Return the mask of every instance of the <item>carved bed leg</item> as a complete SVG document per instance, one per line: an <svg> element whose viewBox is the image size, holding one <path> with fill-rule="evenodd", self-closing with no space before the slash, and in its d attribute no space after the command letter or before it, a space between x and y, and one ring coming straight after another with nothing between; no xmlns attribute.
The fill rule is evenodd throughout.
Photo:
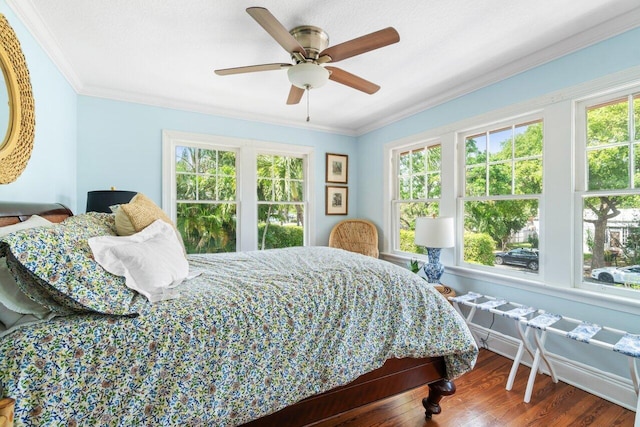
<svg viewBox="0 0 640 427"><path fill-rule="evenodd" d="M428 385L430 390L428 398L422 398L422 403L425 409L425 415L427 419L431 419L433 414L438 414L442 412L439 403L443 396L449 396L454 394L456 390L455 384L451 381L442 379Z"/></svg>

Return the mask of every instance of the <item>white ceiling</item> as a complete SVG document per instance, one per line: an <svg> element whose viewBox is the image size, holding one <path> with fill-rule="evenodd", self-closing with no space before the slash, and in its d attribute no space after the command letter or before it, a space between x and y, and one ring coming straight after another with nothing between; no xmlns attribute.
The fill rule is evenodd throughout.
<svg viewBox="0 0 640 427"><path fill-rule="evenodd" d="M328 130L353 135L363 133L640 25L640 2L636 0L403 0L279 0L7 0L8 4L24 22L79 94L117 99L273 123ZM290 85L285 71L271 71L229 76L216 76L213 69L276 62L291 62L289 54L268 35L244 10L252 5L266 7L288 30L299 25L317 25L329 34L331 46L392 25L399 33L401 42L332 64L380 85L382 89L371 96L331 81L310 93L311 122L306 123L306 97L296 106L285 105Z"/></svg>

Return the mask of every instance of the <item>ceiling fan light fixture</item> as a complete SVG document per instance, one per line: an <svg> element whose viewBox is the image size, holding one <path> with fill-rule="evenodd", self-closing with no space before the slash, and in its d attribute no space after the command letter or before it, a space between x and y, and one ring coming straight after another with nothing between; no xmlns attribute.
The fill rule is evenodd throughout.
<svg viewBox="0 0 640 427"><path fill-rule="evenodd" d="M304 89L309 89L321 87L326 83L329 78L330 72L320 65L309 62L300 63L293 66L288 69L288 78L292 85Z"/></svg>

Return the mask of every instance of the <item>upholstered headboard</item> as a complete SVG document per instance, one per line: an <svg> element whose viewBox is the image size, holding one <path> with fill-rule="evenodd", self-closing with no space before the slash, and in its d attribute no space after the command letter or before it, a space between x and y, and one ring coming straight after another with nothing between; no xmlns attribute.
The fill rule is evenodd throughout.
<svg viewBox="0 0 640 427"><path fill-rule="evenodd" d="M0 202L0 227L15 224L26 220L33 215L38 215L43 217L52 222L60 222L73 215L72 211L64 205L57 203L39 203L17 202Z"/></svg>

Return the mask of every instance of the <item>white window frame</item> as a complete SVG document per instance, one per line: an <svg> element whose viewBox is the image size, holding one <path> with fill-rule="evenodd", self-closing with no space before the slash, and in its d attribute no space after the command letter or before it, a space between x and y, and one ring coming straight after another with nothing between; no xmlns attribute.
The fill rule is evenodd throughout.
<svg viewBox="0 0 640 427"><path fill-rule="evenodd" d="M517 116L471 128L466 129L457 133L458 160L460 172L457 210L459 219L457 230L459 249L456 261L457 265L472 269L476 269L502 275L538 281L544 276L545 265L543 261L545 252L544 225L544 200L546 175L545 160L546 142L543 136L542 168L543 166L542 191L539 195L500 195L466 196L466 137L493 131L521 124L539 121L543 124L543 133L546 128L544 114L540 111ZM523 199L537 200L539 213L539 252L542 256L539 260L539 267L537 271L532 271L509 269L496 269L495 267L468 263L464 261L464 203L468 201L513 200L525 200ZM487 179L487 186L490 184Z"/></svg>
<svg viewBox="0 0 640 427"><path fill-rule="evenodd" d="M576 283L582 276L582 272L577 270L576 238L581 239L574 230L582 224L582 213L576 209L575 182L576 178L575 169L580 162L581 157L576 155L576 102L597 95L631 88L640 85L638 66L525 101L452 122L386 143L383 148L383 172L384 180L382 214L383 231L382 236L384 245L380 257L404 266L412 258L406 255L391 253L389 236L393 234L390 215L393 180L391 152L395 148L430 139L439 139L442 143L442 192L440 211L441 216L456 216L456 226L461 226L457 197L461 195L459 181L460 158L457 133L529 114L541 113L544 123L544 137L543 166L544 170L543 199L541 206L541 255L544 259L544 271L537 277L522 278L499 274L493 269L486 270L458 265L457 261L462 243L461 231L456 229L456 248L443 249L440 260L445 266L444 280L449 280L448 274L469 280L477 281L483 286L499 285L511 288L532 291L549 298L559 297L590 305L636 314L640 308L640 299L637 295L633 298L602 292L595 292L581 287Z"/></svg>
<svg viewBox="0 0 640 427"><path fill-rule="evenodd" d="M575 185L574 198L575 212L574 245L575 249L574 270L574 276L576 280L576 287L606 295L610 295L632 299L640 299L640 291L584 281L582 269L583 259L583 222L582 201L584 196L613 195L617 194L621 195L626 194L640 195L640 188L633 186L633 181L630 189L622 190L608 190L588 191L587 137L586 133L587 117L587 110L591 107L610 101L626 97L632 94L640 93L640 84L619 87L590 96L576 100L574 104L575 116ZM630 158L630 163L632 168L634 159ZM630 133L629 138L633 137Z"/></svg>
<svg viewBox="0 0 640 427"><path fill-rule="evenodd" d="M441 211L442 189L442 154L441 155L441 168L440 172L441 186L441 196L437 198L402 200L398 199L400 193L398 176L399 172L399 160L400 154L405 152L423 148L426 149L433 146L440 145L442 153L442 143L439 138L430 138L415 142L399 145L389 148L391 177L390 182L390 212L388 212L390 224L390 231L387 246L386 248L389 253L404 256L408 255L419 258L424 258L423 255L406 252L400 250L400 221L398 208L401 203L418 202L432 203L437 202Z"/></svg>
<svg viewBox="0 0 640 427"><path fill-rule="evenodd" d="M237 222L236 229L236 251L258 250L258 221L257 208L258 204L256 187L257 179L257 154L303 157L304 180L304 222L303 233L305 246L314 246L316 241L315 220L315 151L313 147L301 145L287 144L236 138L214 135L167 130L162 131L163 146L162 153L163 158L162 181L162 204L165 211L174 222L176 221L176 182L175 151L177 146L190 146L199 148L232 151L237 152L236 163L237 180L236 185Z"/></svg>

